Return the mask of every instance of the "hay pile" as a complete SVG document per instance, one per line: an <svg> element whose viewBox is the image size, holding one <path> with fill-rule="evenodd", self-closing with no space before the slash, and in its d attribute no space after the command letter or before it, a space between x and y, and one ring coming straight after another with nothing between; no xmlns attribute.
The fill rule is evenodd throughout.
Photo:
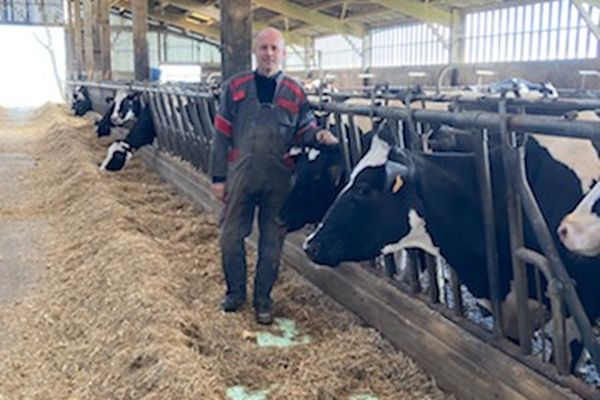
<svg viewBox="0 0 600 400"><path fill-rule="evenodd" d="M122 174L102 174L96 169L110 139L100 142L93 137L91 122L67 116L63 107L44 106L30 117L32 122L21 129L39 132L41 138L22 150L31 152L39 163L26 178L37 193L26 205L32 214L42 215L49 220L49 232L44 241L46 266L36 292L18 303L0 308L0 325L12 338L8 344L0 345L0 399L224 399L228 388L241 384L249 390L269 390L268 399L347 399L352 395L371 393L381 399L448 399L410 359L397 352L373 330L364 327L353 317L284 266L275 294L276 314L294 319L301 335L310 335L313 343L284 349L260 348L250 339L259 328L254 322L251 306L234 315L225 315L218 306L223 290L217 243L218 230L213 216L201 212L173 192L136 158Z"/></svg>

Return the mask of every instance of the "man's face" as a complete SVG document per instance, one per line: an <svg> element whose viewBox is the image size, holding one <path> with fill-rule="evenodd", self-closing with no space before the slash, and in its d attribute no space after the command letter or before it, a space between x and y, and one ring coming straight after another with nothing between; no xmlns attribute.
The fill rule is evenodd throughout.
<svg viewBox="0 0 600 400"><path fill-rule="evenodd" d="M255 46L255 55L258 69L263 75L270 76L278 71L285 54L284 41L280 33L274 30L264 31L257 36Z"/></svg>

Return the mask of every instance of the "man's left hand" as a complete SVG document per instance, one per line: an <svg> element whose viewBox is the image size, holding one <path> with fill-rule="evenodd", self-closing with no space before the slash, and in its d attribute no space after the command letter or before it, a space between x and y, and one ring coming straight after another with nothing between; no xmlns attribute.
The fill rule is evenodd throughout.
<svg viewBox="0 0 600 400"><path fill-rule="evenodd" d="M329 131L324 129L319 131L316 134L316 139L319 143L327 145L335 145L339 143L339 142L338 138Z"/></svg>

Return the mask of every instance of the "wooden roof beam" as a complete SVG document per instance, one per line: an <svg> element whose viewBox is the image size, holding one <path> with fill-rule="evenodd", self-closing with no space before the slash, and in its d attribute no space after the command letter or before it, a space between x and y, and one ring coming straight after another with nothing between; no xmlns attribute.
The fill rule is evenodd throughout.
<svg viewBox="0 0 600 400"><path fill-rule="evenodd" d="M372 2L385 7L393 11L401 13L428 23L434 23L450 27L451 23L451 13L443 10L427 3L424 3L413 0L372 0Z"/></svg>
<svg viewBox="0 0 600 400"><path fill-rule="evenodd" d="M205 17L208 19L217 21L220 20L220 13L219 9L213 6L203 5L198 4L195 0L166 0L161 2L161 6L164 4L171 4L178 7L188 10L190 13L194 13Z"/></svg>
<svg viewBox="0 0 600 400"><path fill-rule="evenodd" d="M166 13L158 13L153 11L148 13L148 16L158 21L178 27L210 38L216 39L220 39L220 31L218 27L202 24L195 23L184 17L177 17L171 16ZM129 1L125 0L120 0L112 3L113 7L122 8L129 10L131 10Z"/></svg>
<svg viewBox="0 0 600 400"><path fill-rule="evenodd" d="M312 25L345 34L360 37L365 36L366 29L363 25L356 22L346 22L323 14L317 11L308 9L289 2L284 0L252 0L256 5L265 8L283 15L306 23Z"/></svg>

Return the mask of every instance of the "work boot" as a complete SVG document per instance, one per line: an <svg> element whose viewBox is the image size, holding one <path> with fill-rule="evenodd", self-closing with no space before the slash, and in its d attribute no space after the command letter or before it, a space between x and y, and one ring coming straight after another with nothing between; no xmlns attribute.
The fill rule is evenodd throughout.
<svg viewBox="0 0 600 400"><path fill-rule="evenodd" d="M271 306L263 305L258 305L256 306L255 307L255 316L256 322L262 325L271 325L273 322L273 317L272 308Z"/></svg>
<svg viewBox="0 0 600 400"><path fill-rule="evenodd" d="M242 297L230 294L225 296L221 303L221 306L224 312L236 312L244 306L246 299Z"/></svg>

